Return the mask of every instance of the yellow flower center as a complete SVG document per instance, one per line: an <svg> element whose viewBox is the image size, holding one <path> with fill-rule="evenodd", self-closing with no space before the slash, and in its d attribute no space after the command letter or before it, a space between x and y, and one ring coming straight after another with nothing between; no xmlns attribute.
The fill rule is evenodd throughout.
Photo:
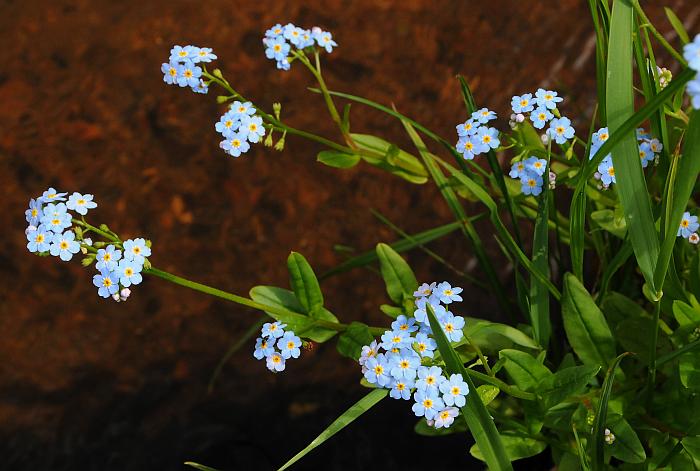
<svg viewBox="0 0 700 471"><path fill-rule="evenodd" d="M107 262L111 260L111 254L108 252L106 252L103 257L103 261Z"/></svg>
<svg viewBox="0 0 700 471"><path fill-rule="evenodd" d="M451 296L453 293L453 291L449 289L445 289L447 290L444 290L444 295L449 296Z"/></svg>
<svg viewBox="0 0 700 471"><path fill-rule="evenodd" d="M521 100L520 105L523 107L528 105L529 102L530 101L522 99L524 100Z"/></svg>
<svg viewBox="0 0 700 471"><path fill-rule="evenodd" d="M376 375L380 375L382 374L384 370L383 366L379 365L376 365L374 369L374 371Z"/></svg>
<svg viewBox="0 0 700 471"><path fill-rule="evenodd" d="M451 390L451 393L454 395L459 395L460 393L461 392L459 387L454 386Z"/></svg>
<svg viewBox="0 0 700 471"><path fill-rule="evenodd" d="M275 44L273 48L275 52L279 52L281 49L281 45L279 44Z"/></svg>
<svg viewBox="0 0 700 471"><path fill-rule="evenodd" d="M134 246L132 250L133 253L138 255L139 253L140 255L141 250L139 246Z"/></svg>
<svg viewBox="0 0 700 471"><path fill-rule="evenodd" d="M545 96L545 100L547 100L547 101L552 99L553 97L554 96L550 94L546 94Z"/></svg>
<svg viewBox="0 0 700 471"><path fill-rule="evenodd" d="M103 278L102 283L104 287L110 287L112 284L112 282L110 278L106 277L107 278Z"/></svg>
<svg viewBox="0 0 700 471"><path fill-rule="evenodd" d="M400 330L406 331L408 329L408 325L407 324L403 324L400 326Z"/></svg>
<svg viewBox="0 0 700 471"><path fill-rule="evenodd" d="M171 67L168 72L171 77L175 77L177 74L177 70L175 68Z"/></svg>
<svg viewBox="0 0 700 471"><path fill-rule="evenodd" d="M396 389L400 391L403 391L405 388L405 384L403 383L397 383L396 385Z"/></svg>
<svg viewBox="0 0 700 471"><path fill-rule="evenodd" d="M131 268L126 268L124 271L125 275L128 277L132 276L134 273L133 269Z"/></svg>
<svg viewBox="0 0 700 471"><path fill-rule="evenodd" d="M602 141L606 141L608 138L609 137L607 133L604 133L600 135L600 140Z"/></svg>
<svg viewBox="0 0 700 471"><path fill-rule="evenodd" d="M36 209L32 209L31 212L32 217L37 217L38 215L38 210Z"/></svg>
<svg viewBox="0 0 700 471"><path fill-rule="evenodd" d="M61 249L65 250L66 249L68 248L68 242L64 240L62 240L59 245Z"/></svg>
<svg viewBox="0 0 700 471"><path fill-rule="evenodd" d="M403 361L400 362L400 367L404 369L408 368L410 366L408 361L403 360Z"/></svg>
<svg viewBox="0 0 700 471"><path fill-rule="evenodd" d="M35 239L37 243L41 243L44 242L45 238L46 237L42 234L38 234Z"/></svg>
<svg viewBox="0 0 700 471"><path fill-rule="evenodd" d="M241 143L242 142L238 139L234 139L231 141L231 145L236 148L240 147Z"/></svg>
<svg viewBox="0 0 700 471"><path fill-rule="evenodd" d="M249 126L249 130L252 131L256 131L257 129L257 125L254 123L250 123Z"/></svg>
<svg viewBox="0 0 700 471"><path fill-rule="evenodd" d="M440 417L444 420L448 418L449 418L450 414L448 413L450 412L444 411L442 413L441 411Z"/></svg>
<svg viewBox="0 0 700 471"><path fill-rule="evenodd" d="M557 135L558 134L563 134L564 132L564 128L560 126L556 128Z"/></svg>
<svg viewBox="0 0 700 471"><path fill-rule="evenodd" d="M689 221L685 219L683 221L682 219L681 226L686 227L690 226L689 225Z"/></svg>
<svg viewBox="0 0 700 471"><path fill-rule="evenodd" d="M615 176L615 171L613 167L610 167L608 170L608 174L611 176Z"/></svg>
<svg viewBox="0 0 700 471"><path fill-rule="evenodd" d="M272 358L273 363L280 363L281 361L281 357L278 355L273 355Z"/></svg>
<svg viewBox="0 0 700 471"><path fill-rule="evenodd" d="M187 57L188 54L189 53L184 50L180 50L182 51L179 51L178 55L181 57Z"/></svg>
<svg viewBox="0 0 700 471"><path fill-rule="evenodd" d="M422 352L426 350L426 345L422 343L419 343L418 346L418 350Z"/></svg>
<svg viewBox="0 0 700 471"><path fill-rule="evenodd" d="M445 326L445 331L448 332L453 332L454 330L454 328L453 324L449 323L448 322Z"/></svg>
<svg viewBox="0 0 700 471"><path fill-rule="evenodd" d="M76 202L78 203L76 204L81 206L86 204L86 200L82 199L80 199Z"/></svg>
<svg viewBox="0 0 700 471"><path fill-rule="evenodd" d="M432 399L426 398L423 402L423 406L427 409L431 409L433 407L433 403Z"/></svg>
<svg viewBox="0 0 700 471"><path fill-rule="evenodd" d="M536 187L537 185L537 184L536 180L532 179L529 179L528 182L528 186L532 187Z"/></svg>
<svg viewBox="0 0 700 471"><path fill-rule="evenodd" d="M293 341L289 341L287 345L287 349L293 349L295 347L295 343Z"/></svg>
<svg viewBox="0 0 700 471"><path fill-rule="evenodd" d="M483 139L482 139L484 143L489 143L491 141L491 137L488 135L483 136Z"/></svg>
<svg viewBox="0 0 700 471"><path fill-rule="evenodd" d="M188 78L191 78L193 74L191 70L187 69L188 70L185 70L183 75Z"/></svg>
<svg viewBox="0 0 700 471"><path fill-rule="evenodd" d="M430 385L434 384L435 382L435 378L431 376L427 376L429 377L426 377L425 382Z"/></svg>

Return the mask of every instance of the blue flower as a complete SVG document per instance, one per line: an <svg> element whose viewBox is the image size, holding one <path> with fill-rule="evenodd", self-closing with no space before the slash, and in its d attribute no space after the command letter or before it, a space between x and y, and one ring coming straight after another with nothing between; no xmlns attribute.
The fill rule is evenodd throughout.
<svg viewBox="0 0 700 471"><path fill-rule="evenodd" d="M691 216L689 212L684 212L681 221L677 234L677 236L681 236L687 239L693 233L697 231L700 226L700 223L698 223L698 216Z"/></svg>
<svg viewBox="0 0 700 471"><path fill-rule="evenodd" d="M41 203L46 203L60 201L65 201L65 195L68 193L58 193L52 186L43 192L42 196L37 199Z"/></svg>
<svg viewBox="0 0 700 471"><path fill-rule="evenodd" d="M180 69L178 71L177 83L180 87L184 87L188 86L194 88L199 85L200 78L202 74L202 70L199 66L195 66L193 62L187 61L182 64Z"/></svg>
<svg viewBox="0 0 700 471"><path fill-rule="evenodd" d="M313 46L315 42L314 38L311 31L307 29L306 30L302 30L301 39L299 42L298 49L302 49ZM327 51L330 52L332 51Z"/></svg>
<svg viewBox="0 0 700 471"><path fill-rule="evenodd" d="M615 173L611 156L606 156L600 163L598 167L598 172L601 176L601 180L606 187L613 183L616 183Z"/></svg>
<svg viewBox="0 0 700 471"><path fill-rule="evenodd" d="M447 407L439 412L434 418L434 426L436 429L443 428L449 428L453 423L459 412L457 408L453 407Z"/></svg>
<svg viewBox="0 0 700 471"><path fill-rule="evenodd" d="M277 341L277 346L280 351L282 356L286 359L293 358L298 358L300 355L300 348L299 348L302 344L301 339L291 331L286 331L281 338Z"/></svg>
<svg viewBox="0 0 700 471"><path fill-rule="evenodd" d="M319 29L315 29L313 33L313 37L318 45L320 47L325 49L327 53L332 53L333 47L337 47L337 43L333 40L330 32L323 31Z"/></svg>
<svg viewBox="0 0 700 471"><path fill-rule="evenodd" d="M654 160L655 155L651 148L650 144L647 142L643 142L639 147L639 154L643 168L646 168L650 162Z"/></svg>
<svg viewBox="0 0 700 471"><path fill-rule="evenodd" d="M419 391L432 392L438 393L440 384L446 380L442 373L442 370L436 366L429 367L421 366L417 370L418 380L416 383L416 387Z"/></svg>
<svg viewBox="0 0 700 471"><path fill-rule="evenodd" d="M201 48L194 48L193 53L193 57L191 57L192 62L196 63L201 62L207 63L217 59L218 58L213 52L212 48L203 47Z"/></svg>
<svg viewBox="0 0 700 471"><path fill-rule="evenodd" d="M275 352L274 347L274 342L270 342L268 338L257 338L253 355L255 358L259 360L272 354Z"/></svg>
<svg viewBox="0 0 700 471"><path fill-rule="evenodd" d="M53 204L55 203L48 203L43 209L43 213L40 219L40 223L46 226L50 230L57 234L62 232L65 229L71 226L72 220L71 216L67 211L67 206L63 203Z"/></svg>
<svg viewBox="0 0 700 471"><path fill-rule="evenodd" d="M425 333L418 333L415 338L414 349L418 352L421 357L428 357L432 358L434 356L434 352L437 348L437 344L435 340L431 338Z"/></svg>
<svg viewBox="0 0 700 471"><path fill-rule="evenodd" d="M549 109L554 109L558 106L556 104L563 101L562 97L558 97L558 92L554 91L545 90L540 87L535 94L536 98L537 105L541 107L545 107Z"/></svg>
<svg viewBox="0 0 700 471"><path fill-rule="evenodd" d="M498 130L496 128L483 126L479 128L476 137L478 142L477 153L478 154L487 152L491 149L496 149L500 145L499 134Z"/></svg>
<svg viewBox="0 0 700 471"><path fill-rule="evenodd" d="M416 320L420 323L424 324L429 325L429 320L427 316L426 305L429 303L438 319L447 314L447 310L442 306L438 304L439 300L436 294L434 298L421 298L417 300L415 304L417 308L414 312L414 316Z"/></svg>
<svg viewBox="0 0 700 471"><path fill-rule="evenodd" d="M548 135L555 140L556 143L560 145L566 143L567 140L573 138L575 133L574 129L571 125L571 121L565 117L560 118L556 118L551 121L550 126L547 131Z"/></svg>
<svg viewBox="0 0 700 471"><path fill-rule="evenodd" d="M392 357L389 363L391 375L397 379L415 379L417 369L421 364L420 358L415 351L406 348L401 350L398 354Z"/></svg>
<svg viewBox="0 0 700 471"><path fill-rule="evenodd" d="M205 94L207 94L209 89L207 84L205 83L203 79L200 78L198 85L196 87L192 87L192 91L196 93Z"/></svg>
<svg viewBox="0 0 700 471"><path fill-rule="evenodd" d="M220 143L220 147L228 154L234 157L238 157L242 154L246 152L250 149L250 145L246 139L245 135L238 133L232 133L230 137Z"/></svg>
<svg viewBox="0 0 700 471"><path fill-rule="evenodd" d="M262 123L262 118L258 116L244 116L241 121L241 124L239 129L239 133L245 136L249 142L253 143L257 143L265 134L265 129Z"/></svg>
<svg viewBox="0 0 700 471"><path fill-rule="evenodd" d="M532 93L528 93L520 96L513 96L511 100L511 106L514 113L524 113L532 111L534 108L532 101Z"/></svg>
<svg viewBox="0 0 700 471"><path fill-rule="evenodd" d="M609 138L609 133L607 127L601 128L592 135L592 147L595 145L596 149L603 145ZM596 153L591 152L594 154Z"/></svg>
<svg viewBox="0 0 700 471"><path fill-rule="evenodd" d="M281 70L286 70L284 71L290 70L291 65L288 58L286 58L276 62L276 67Z"/></svg>
<svg viewBox="0 0 700 471"><path fill-rule="evenodd" d="M25 210L25 218L29 225L35 226L39 226L39 220L41 215L43 215L41 202L37 199L30 199L29 205L29 209Z"/></svg>
<svg viewBox="0 0 700 471"><path fill-rule="evenodd" d="M286 362L282 355L276 352L274 352L266 356L266 365L269 370L275 373L280 372L284 370L286 365Z"/></svg>
<svg viewBox="0 0 700 471"><path fill-rule="evenodd" d="M390 351L393 349L401 349L410 346L411 339L409 333L405 331L399 330L387 330L381 337L382 343L381 345L385 350Z"/></svg>
<svg viewBox="0 0 700 471"><path fill-rule="evenodd" d="M114 245L110 244L106 248L98 250L96 257L97 262L96 264L96 268L98 271L105 270L111 272L115 270L118 266L118 262L122 256L122 252L115 247Z"/></svg>
<svg viewBox="0 0 700 471"><path fill-rule="evenodd" d="M265 37L268 38L274 38L279 36L283 34L283 26L279 23L273 26L265 32Z"/></svg>
<svg viewBox="0 0 700 471"><path fill-rule="evenodd" d="M439 388L442 393L445 404L451 406L464 407L466 401L465 396L469 393L469 389L461 374L452 374L449 379L440 384Z"/></svg>
<svg viewBox="0 0 700 471"><path fill-rule="evenodd" d="M437 285L436 291L436 295L443 304L449 304L455 301L459 302L462 301L462 297L458 295L464 290L460 287L453 287L447 282L442 282Z"/></svg>
<svg viewBox="0 0 700 471"><path fill-rule="evenodd" d="M367 381L378 386L383 387L390 384L392 378L389 373L390 369L384 354L380 354L368 359L364 366L366 369L364 376Z"/></svg>
<svg viewBox="0 0 700 471"><path fill-rule="evenodd" d="M127 287L140 284L142 281L142 264L136 262L136 261L125 259L120 260L116 269L116 274L119 278L119 281L122 286Z"/></svg>
<svg viewBox="0 0 700 471"><path fill-rule="evenodd" d="M544 175L547 165L547 161L544 159L539 159L533 156L525 160L525 166L527 170L540 176Z"/></svg>
<svg viewBox="0 0 700 471"><path fill-rule="evenodd" d="M484 124L491 120L495 120L497 117L496 113L486 108L483 108L475 111L471 114L471 118L475 121Z"/></svg>
<svg viewBox="0 0 700 471"><path fill-rule="evenodd" d="M365 365L367 361L371 358L375 357L379 352L379 346L376 340L374 340L368 345L363 346L361 350L361 354L358 360L359 364L364 367ZM364 368L363 369L364 374Z"/></svg>
<svg viewBox="0 0 700 471"><path fill-rule="evenodd" d="M526 171L520 178L521 184L521 190L524 195L531 195L536 196L540 194L542 190L543 181L542 177L531 172Z"/></svg>
<svg viewBox="0 0 700 471"><path fill-rule="evenodd" d="M83 195L79 193L74 192L69 198L66 204L67 208L71 210L75 210L78 214L85 215L87 214L88 210L97 207L97 203L93 202L93 198L94 198L92 194L87 194Z"/></svg>
<svg viewBox="0 0 700 471"><path fill-rule="evenodd" d="M409 318L404 315L399 315L391 324L391 329L395 331L397 330L401 331L405 331L411 333L417 331L418 327L414 318Z"/></svg>
<svg viewBox="0 0 700 471"><path fill-rule="evenodd" d="M418 287L416 291L412 295L417 298L428 297L432 295L434 290L436 286L436 282L429 283L424 283Z"/></svg>
<svg viewBox="0 0 700 471"><path fill-rule="evenodd" d="M163 79L164 82L171 85L177 83L177 79L180 74L181 65L177 63L171 62L169 63L162 63L161 68L162 73L164 74Z"/></svg>
<svg viewBox="0 0 700 471"><path fill-rule="evenodd" d="M302 29L290 23L285 25L283 34L284 38L288 40L290 43L298 48L301 46L303 39L302 35L303 31Z"/></svg>
<svg viewBox="0 0 700 471"><path fill-rule="evenodd" d="M463 123L456 126L457 133L459 137L466 136L470 136L475 135L479 127L478 124L475 123L472 117Z"/></svg>
<svg viewBox="0 0 700 471"><path fill-rule="evenodd" d="M663 149L663 146L659 140L655 138L648 140L647 142L652 153L657 154Z"/></svg>
<svg viewBox="0 0 700 471"><path fill-rule="evenodd" d="M395 399L399 399L410 400L411 396L411 391L414 386L414 379L399 378L401 379L394 378L390 384L391 389L389 395Z"/></svg>
<svg viewBox="0 0 700 471"><path fill-rule="evenodd" d="M26 236L28 241L27 246L28 250L33 253L49 251L54 234L46 229L44 226L40 226L38 229L27 232Z"/></svg>
<svg viewBox="0 0 700 471"><path fill-rule="evenodd" d="M525 162L523 161L520 161L513 163L511 169L508 175L512 178L520 178L525 172Z"/></svg>
<svg viewBox="0 0 700 471"><path fill-rule="evenodd" d="M412 409L416 416L419 417L424 416L426 419L431 420L436 416L438 412L444 408L444 403L436 391L431 391L417 390L414 395L415 404L413 404Z"/></svg>
<svg viewBox="0 0 700 471"><path fill-rule="evenodd" d="M480 147L478 139L476 135L471 135L469 136L461 136L458 141L456 147L457 151L461 153L464 159L468 160L472 160L477 155L482 152L479 152Z"/></svg>
<svg viewBox="0 0 700 471"><path fill-rule="evenodd" d="M192 61L195 57L196 50L191 46L182 47L177 45L172 48L170 52L169 61L174 64L181 62Z"/></svg>
<svg viewBox="0 0 700 471"><path fill-rule="evenodd" d="M240 121L247 117L254 115L256 111L251 102L245 102L235 101L230 105L229 109L232 114L232 117L237 120Z"/></svg>
<svg viewBox="0 0 700 471"><path fill-rule="evenodd" d="M290 46L283 37L276 37L266 41L266 45L265 54L268 59L273 59L277 61L287 58L290 50Z"/></svg>
<svg viewBox="0 0 700 471"><path fill-rule="evenodd" d="M689 67L696 71L700 71L700 34L696 35L692 42L686 44L683 48L683 57L687 60Z"/></svg>
<svg viewBox="0 0 700 471"><path fill-rule="evenodd" d="M225 114L221 116L219 122L216 123L215 126L216 131L220 133L225 137L229 137L235 133L240 125L240 115L236 112L229 110Z"/></svg>
<svg viewBox="0 0 700 471"><path fill-rule="evenodd" d="M99 274L93 275L93 283L98 289L98 293L102 298L107 298L119 291L118 279L115 273L108 270L101 269Z"/></svg>
<svg viewBox="0 0 700 471"><path fill-rule="evenodd" d="M544 127L554 116L545 106L540 106L530 113L530 118L533 124L536 129L543 129Z"/></svg>
<svg viewBox="0 0 700 471"><path fill-rule="evenodd" d="M440 323L447 338L452 342L457 342L462 339L463 335L463 331L462 330L465 324L464 318L460 316L454 316L453 314L448 312L447 315L440 319Z"/></svg>
<svg viewBox="0 0 700 471"><path fill-rule="evenodd" d="M636 128L635 134L638 141L647 140L651 138L650 134L646 132L647 131L643 128Z"/></svg>
<svg viewBox="0 0 700 471"><path fill-rule="evenodd" d="M135 263L143 265L145 257L151 256L151 249L146 244L145 238L137 238L135 239L131 239L124 241L123 245L124 251L124 257L125 259L134 261Z"/></svg>
<svg viewBox="0 0 700 471"><path fill-rule="evenodd" d="M285 332L284 330L285 324L278 322L268 323L263 324L261 333L262 337L267 338L279 338L283 336Z"/></svg>

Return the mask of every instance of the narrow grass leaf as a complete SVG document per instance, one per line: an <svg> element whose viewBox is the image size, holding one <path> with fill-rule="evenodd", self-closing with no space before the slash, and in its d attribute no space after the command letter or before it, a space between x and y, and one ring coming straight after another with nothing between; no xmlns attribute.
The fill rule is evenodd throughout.
<svg viewBox="0 0 700 471"><path fill-rule="evenodd" d="M551 330L549 293L545 285L535 277L531 277L530 284L530 319L535 340L544 348L548 346ZM534 230L532 264L537 270L545 276L549 276L549 242L548 221L550 206L549 186L545 183L542 193L539 197L539 207Z"/></svg>
<svg viewBox="0 0 700 471"><path fill-rule="evenodd" d="M667 17L672 26L678 35L682 45L684 45L690 41L689 36L682 22L670 8L666 7L664 9Z"/></svg>
<svg viewBox="0 0 700 471"><path fill-rule="evenodd" d="M201 471L218 471L220 470L203 465L193 462L185 462L184 464L191 467Z"/></svg>
<svg viewBox="0 0 700 471"><path fill-rule="evenodd" d="M386 389L374 389L352 406L338 418L317 437L305 448L298 453L277 470L280 471L287 469L314 449L319 446L348 425L387 396L389 391Z"/></svg>

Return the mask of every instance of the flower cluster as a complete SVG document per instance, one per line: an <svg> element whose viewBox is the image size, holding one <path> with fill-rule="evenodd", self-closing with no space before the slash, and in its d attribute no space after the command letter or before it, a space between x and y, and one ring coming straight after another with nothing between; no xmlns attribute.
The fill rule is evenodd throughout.
<svg viewBox="0 0 700 471"><path fill-rule="evenodd" d="M499 133L496 128L487 126L489 122L497 118L496 113L486 108L483 108L473 112L468 120L463 123L456 126L458 137L458 141L456 147L466 160L472 160L475 156L488 152L489 150L498 148L500 144Z"/></svg>
<svg viewBox="0 0 700 471"><path fill-rule="evenodd" d="M314 27L310 30L301 28L289 23L284 26L277 24L267 30L263 39L263 43L265 47L266 58L276 61L277 68L283 70L289 70L294 57L290 58L290 52L293 56L292 48L302 51L307 48L317 46L331 53L333 49L337 44L333 39L331 33L324 31L318 27Z"/></svg>
<svg viewBox="0 0 700 471"><path fill-rule="evenodd" d="M259 143L266 131L261 117L256 115L256 110L251 102L246 102L234 101L230 106L228 111L221 116L215 127L216 131L222 134L225 139L220 142L220 147L228 154L234 157L238 157L250 149L250 143Z"/></svg>
<svg viewBox="0 0 700 471"><path fill-rule="evenodd" d="M257 338L253 355L258 360L266 359L266 365L269 370L275 373L285 370L286 365L286 360L290 358L298 358L300 355L301 339L291 331L285 331L286 324L278 322L264 324L261 331L261 337Z"/></svg>
<svg viewBox="0 0 700 471"><path fill-rule="evenodd" d="M208 92L208 86L202 79L202 68L196 65L199 63L207 63L217 59L211 48L193 46L189 45L184 47L177 45L171 49L170 53L169 62L162 64L161 69L163 75L163 81L168 84L176 84L181 87L185 87L189 86L194 92L205 94Z"/></svg>
<svg viewBox="0 0 700 471"><path fill-rule="evenodd" d="M532 156L527 159L514 162L508 175L512 178L521 180L521 190L524 195L530 195L537 196L542 192L543 180L543 176L547 168L547 160ZM552 186L556 180L556 176L553 172L549 172L549 185Z"/></svg>
<svg viewBox="0 0 700 471"><path fill-rule="evenodd" d="M646 168L651 162L658 163L658 155L664 147L660 141L649 134L641 127L636 130L636 135L641 163L643 168ZM607 154L603 159L598 166L595 178L601 181L603 188L608 188L612 183L616 183L615 171L613 165L611 154ZM593 133L589 159L592 159L605 142L609 139L609 132L607 126Z"/></svg>
<svg viewBox="0 0 700 471"><path fill-rule="evenodd" d="M89 210L97 207L92 194L81 194L76 192L66 199L67 193L59 193L53 188L48 188L40 197L30 200L29 207L25 212L26 219L29 224L25 232L28 240L27 247L30 252L42 255L49 254L69 262L79 251L89 256L82 262L86 265L96 260L96 267L99 273L93 277L93 283L98 289L98 294L104 298L112 297L116 301L124 301L130 296L129 286L141 283L142 277L141 273L147 257L151 254L150 244L141 238L106 245L104 241L93 244L92 238L85 237L92 228L83 221L75 220L69 211L74 211L81 216L85 216Z"/></svg>
<svg viewBox="0 0 700 471"><path fill-rule="evenodd" d="M381 341L375 341L363 347L359 360L365 380L376 386L389 389L391 398L409 400L413 398L414 403L412 409L416 416L425 418L429 425L439 428L448 428L459 414L459 409L465 405L469 389L461 374L453 374L447 377L442 367L433 361L434 353L437 348L437 343L433 338L426 311L428 304L432 308L447 338L452 342L461 341L463 334L464 318L452 314L447 308L453 302L463 301L460 295L462 288L453 287L447 282L422 284L414 294L416 309L412 318L400 314L391 325L391 330L387 330L381 337Z"/></svg>
<svg viewBox="0 0 700 471"><path fill-rule="evenodd" d="M700 241L700 236L697 232L700 227L697 216L693 216L688 212L684 212L676 236L686 238L693 244L698 244Z"/></svg>
<svg viewBox="0 0 700 471"><path fill-rule="evenodd" d="M688 63L688 66L697 73L695 78L687 84L687 91L691 99L693 108L700 109L700 34L695 36L693 41L685 45L683 49L683 54Z"/></svg>

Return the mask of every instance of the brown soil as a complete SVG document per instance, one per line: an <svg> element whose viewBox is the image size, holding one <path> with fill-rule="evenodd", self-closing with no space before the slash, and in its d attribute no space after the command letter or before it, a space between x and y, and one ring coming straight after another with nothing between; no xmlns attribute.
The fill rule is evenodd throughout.
<svg viewBox="0 0 700 471"><path fill-rule="evenodd" d="M0 171L6 204L0 222L5 229L0 264L0 452L8 469L178 469L186 458L227 469L271 469L305 445L336 415L362 395L358 367L325 344L292 363L284 374L273 375L251 357L252 341L228 363L213 394L206 393L207 380L228 345L260 317L258 313L150 278L136 288L125 305L101 300L81 264L30 256L25 249L23 212L28 199L52 185L62 190L94 193L99 205L90 220L104 222L125 237L141 235L153 239L153 265L239 294L258 284L287 285L285 260L290 249L302 252L320 273L342 260L332 248L337 243L365 250L396 237L368 212L373 207L411 233L449 222L450 214L432 185L414 186L367 166L339 172L314 162L319 146L290 136L283 154L257 145L242 159L227 158L220 150L213 125L222 110L213 99L163 84L159 68L173 43L213 46L222 68L235 88L268 110L274 101L283 103L283 118L297 127L338 139L321 99L305 89L313 83L299 66L285 74L264 58L260 37L275 22L318 25L332 31L340 46L327 60L324 69L330 87L392 104L448 138L465 115L455 74L466 74L480 103L507 117L511 95L547 85L560 90L568 99L564 109L585 130L595 98L592 31L585 1L551 2L386 0L303 2L172 1L4 0L0 20L0 59ZM462 436L430 440L413 435L409 403L387 402L310 456L298 469L444 468L466 462L467 444ZM357 270L323 282L328 307L341 319L386 324L377 306L387 301L380 278L365 270ZM378 134L411 149L399 125L388 116L354 105L353 130ZM433 246L456 266L469 266L473 259L463 239L455 235ZM467 289L466 315L498 319L494 301L477 289ZM421 281L453 276L420 252L408 255ZM696 30L698 11L676 0L675 10ZM650 12L670 32L659 7ZM489 226L480 230L488 240Z"/></svg>

